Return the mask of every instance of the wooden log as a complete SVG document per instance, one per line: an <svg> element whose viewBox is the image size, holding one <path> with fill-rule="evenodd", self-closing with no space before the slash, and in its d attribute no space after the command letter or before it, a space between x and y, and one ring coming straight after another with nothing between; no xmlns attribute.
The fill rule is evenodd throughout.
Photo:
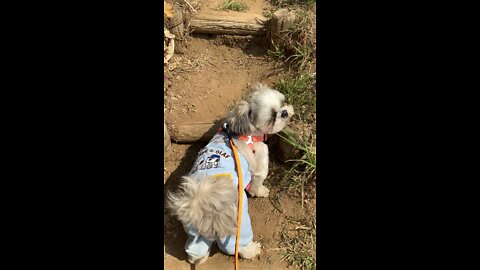
<svg viewBox="0 0 480 270"><path fill-rule="evenodd" d="M167 127L164 121L164 156L170 150L171 144L170 137L168 133ZM164 260L166 257L166 252L165 243L164 246ZM164 185L166 180L167 179L164 179Z"/></svg>
<svg viewBox="0 0 480 270"><path fill-rule="evenodd" d="M242 14L238 15L233 13L229 14L215 13L204 13L198 15L191 19L190 26L193 30L193 33L218 34L245 35L261 36L266 35L267 29L267 20L263 15L249 14Z"/></svg>
<svg viewBox="0 0 480 270"><path fill-rule="evenodd" d="M168 152L171 146L171 142L169 134L165 122L164 123L164 154Z"/></svg>
<svg viewBox="0 0 480 270"><path fill-rule="evenodd" d="M173 124L172 132L171 136L173 141L177 143L187 143L202 142L206 142L210 141L217 132L219 127L220 127L220 123L208 122L193 122L189 123L183 123Z"/></svg>
<svg viewBox="0 0 480 270"><path fill-rule="evenodd" d="M280 9L276 11L275 11L272 17L270 30L271 30L270 34L272 42L272 47L274 43L277 46L280 42L282 33L284 33L286 29L287 30L294 24L296 17L294 11L290 11L287 9Z"/></svg>
<svg viewBox="0 0 480 270"><path fill-rule="evenodd" d="M175 12L172 18L170 18L169 23L168 29L175 37L176 42L174 50L175 53L179 53L181 54L185 52L185 48L184 37L185 33L184 24L183 13L181 9L179 7L175 6Z"/></svg>

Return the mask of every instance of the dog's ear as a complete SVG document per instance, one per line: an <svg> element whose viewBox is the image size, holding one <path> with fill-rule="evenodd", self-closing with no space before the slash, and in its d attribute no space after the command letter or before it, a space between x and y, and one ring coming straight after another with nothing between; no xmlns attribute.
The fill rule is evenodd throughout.
<svg viewBox="0 0 480 270"><path fill-rule="evenodd" d="M226 120L228 124L231 131L237 134L249 134L253 131L252 118L252 114L251 109L249 103L245 101L241 101L234 109L229 115Z"/></svg>

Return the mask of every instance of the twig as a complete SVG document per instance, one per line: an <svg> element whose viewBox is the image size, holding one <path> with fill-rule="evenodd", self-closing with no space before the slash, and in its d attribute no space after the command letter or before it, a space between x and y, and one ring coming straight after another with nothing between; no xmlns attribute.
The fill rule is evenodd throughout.
<svg viewBox="0 0 480 270"><path fill-rule="evenodd" d="M310 230L311 228L310 227L302 226L298 226L294 229L297 230Z"/></svg>
<svg viewBox="0 0 480 270"><path fill-rule="evenodd" d="M212 63L208 60L207 61L208 63L215 67L218 67L216 65Z"/></svg>
<svg viewBox="0 0 480 270"><path fill-rule="evenodd" d="M186 0L184 0L195 13L197 13L197 12L190 3Z"/></svg>
<svg viewBox="0 0 480 270"><path fill-rule="evenodd" d="M267 252L270 251L274 251L285 250L288 248L284 247L282 248L274 248L266 250Z"/></svg>
<svg viewBox="0 0 480 270"><path fill-rule="evenodd" d="M266 23L268 20L263 20L257 17L255 19L257 23L262 24L262 25Z"/></svg>
<svg viewBox="0 0 480 270"><path fill-rule="evenodd" d="M305 181L301 180L301 207L303 210L304 206L304 182Z"/></svg>
<svg viewBox="0 0 480 270"><path fill-rule="evenodd" d="M274 194L276 195L269 197L270 201L275 209L276 210L280 212L280 213L284 213L283 208L282 210L281 204L279 200L279 198L277 194Z"/></svg>

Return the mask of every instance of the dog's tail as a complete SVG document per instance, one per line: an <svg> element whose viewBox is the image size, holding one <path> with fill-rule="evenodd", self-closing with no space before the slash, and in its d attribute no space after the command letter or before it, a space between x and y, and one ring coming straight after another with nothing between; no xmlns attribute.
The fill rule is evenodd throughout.
<svg viewBox="0 0 480 270"><path fill-rule="evenodd" d="M185 226L193 226L198 232L201 235L207 239L212 240L216 238L222 238L231 235L235 235L237 228L237 210L238 196L236 188L229 176L221 176L217 177L209 176L199 180L188 177L183 177L179 193L168 193L168 206L178 218Z"/></svg>

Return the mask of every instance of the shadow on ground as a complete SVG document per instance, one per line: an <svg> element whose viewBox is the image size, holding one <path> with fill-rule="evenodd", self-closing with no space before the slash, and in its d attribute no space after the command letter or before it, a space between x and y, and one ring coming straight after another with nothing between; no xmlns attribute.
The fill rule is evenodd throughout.
<svg viewBox="0 0 480 270"><path fill-rule="evenodd" d="M177 258L177 259L186 261L187 257L184 249L184 245L187 239L187 236L183 229L182 224L175 217L171 215L171 213L168 209L164 213L164 238L167 254ZM165 198L168 192L175 192L178 188L182 176L186 176L190 171L200 150L208 143L206 142L198 142L200 143L191 144L187 149L178 166L170 175L167 179L164 186ZM208 137L208 134L214 134L220 126L220 122L217 122L213 127L202 136L204 138ZM219 251L212 247L211 256Z"/></svg>

